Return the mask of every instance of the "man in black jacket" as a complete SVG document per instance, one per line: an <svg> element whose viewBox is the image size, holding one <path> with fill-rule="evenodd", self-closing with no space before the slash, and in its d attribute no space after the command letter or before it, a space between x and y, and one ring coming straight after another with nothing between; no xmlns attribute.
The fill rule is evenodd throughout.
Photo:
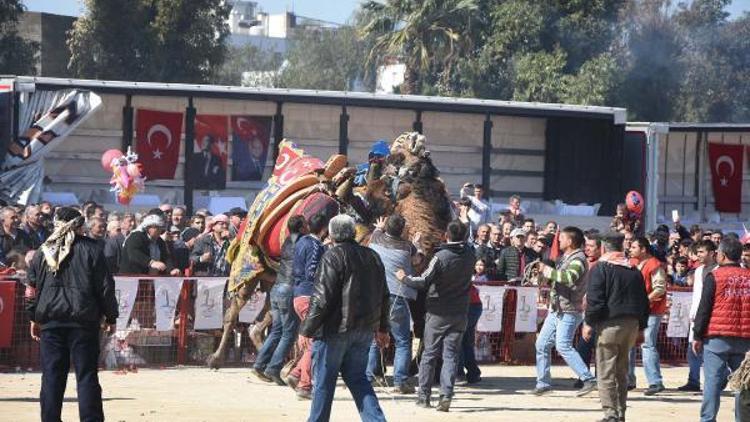
<svg viewBox="0 0 750 422"><path fill-rule="evenodd" d="M279 260L279 270L273 287L270 292L270 300L272 319L272 326L269 334L258 353L252 371L260 379L266 381L272 381L279 385L286 385L280 375L280 371L296 337L299 324L299 319L294 310L293 304L294 282L292 274L295 244L298 238L306 234L306 222L304 216L299 215L290 217L287 223L289 234L282 245L281 256ZM290 374L287 378L294 388L299 380Z"/></svg>
<svg viewBox="0 0 750 422"><path fill-rule="evenodd" d="M165 230L163 215L158 214L162 211L158 210L151 210L143 220L136 230L132 231L125 240L120 260L119 271L125 274L144 274L161 275L166 274L179 275L179 270L173 268L166 243L160 236Z"/></svg>
<svg viewBox="0 0 750 422"><path fill-rule="evenodd" d="M99 353L99 330L101 323L107 332L112 332L118 316L118 306L115 296L114 281L108 270L102 249L95 241L82 235L83 217L77 210L65 207L56 212L53 234L43 243L28 271L29 284L36 289L35 297L29 299L26 307L31 319L31 336L41 343L42 386L40 400L42 421L60 421L64 393L71 359L75 368L80 419L84 421L104 421L100 386L97 373Z"/></svg>
<svg viewBox="0 0 750 422"><path fill-rule="evenodd" d="M602 245L605 253L601 256L596 266L590 271L586 297L585 323L581 334L585 341L590 340L594 330L598 333L596 359L599 395L605 415L603 421L610 422L624 421L627 397L629 351L635 344L639 331L646 327L649 314L649 303L644 281L640 271L631 265L623 252L623 236L618 233L610 233L602 238Z"/></svg>
<svg viewBox="0 0 750 422"><path fill-rule="evenodd" d="M424 342L425 346L419 369L419 398L416 405L423 407L430 407L430 397L435 368L439 357L444 358L440 376L441 386L441 394L437 410L446 412L450 409L462 338L467 325L469 302L469 294L475 261L473 248L465 243L467 227L459 221L453 221L447 226L446 237L447 243L443 244L431 260L426 270L419 276L406 276L403 270L397 271L396 277L405 285L418 289L427 291Z"/></svg>
<svg viewBox="0 0 750 422"><path fill-rule="evenodd" d="M366 376L369 349L374 335L382 348L389 342L389 294L382 262L374 251L355 242L355 222L349 215L339 215L329 221L329 234L335 245L324 253L316 271L313 295L310 300L310 309L300 331L301 336L315 338L313 349L314 360L313 367L313 397L309 422L329 421L338 374L340 370L343 379L353 396L362 420L370 422L385 421L385 417L379 404L373 388Z"/></svg>

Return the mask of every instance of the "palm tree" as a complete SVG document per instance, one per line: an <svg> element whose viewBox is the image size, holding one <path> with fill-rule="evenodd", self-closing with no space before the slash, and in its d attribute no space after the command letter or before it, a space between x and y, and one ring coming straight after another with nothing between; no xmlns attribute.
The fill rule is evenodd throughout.
<svg viewBox="0 0 750 422"><path fill-rule="evenodd" d="M368 64L378 63L385 55L393 55L402 59L406 66L405 80L401 91L406 94L416 94L420 92L423 75L435 65L442 65L443 77L449 77L453 62L472 46L471 37L466 35L470 28L470 23L473 18L472 13L478 10L478 0L385 0L385 3L371 0L364 3L361 10L360 33L362 37L374 37L374 42L368 58Z"/></svg>

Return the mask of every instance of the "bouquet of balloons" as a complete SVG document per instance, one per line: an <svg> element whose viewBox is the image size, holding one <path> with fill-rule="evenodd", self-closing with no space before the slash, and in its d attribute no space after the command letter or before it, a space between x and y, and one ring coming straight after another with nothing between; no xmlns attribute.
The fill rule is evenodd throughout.
<svg viewBox="0 0 750 422"><path fill-rule="evenodd" d="M131 151L130 146L124 155L120 150L112 149L105 152L102 156L101 163L103 168L107 171L113 173L110 181L111 191L115 193L118 203L124 205L128 205L136 193L143 191L145 187L144 183L145 179L142 175L142 165L136 162L138 158L137 154Z"/></svg>

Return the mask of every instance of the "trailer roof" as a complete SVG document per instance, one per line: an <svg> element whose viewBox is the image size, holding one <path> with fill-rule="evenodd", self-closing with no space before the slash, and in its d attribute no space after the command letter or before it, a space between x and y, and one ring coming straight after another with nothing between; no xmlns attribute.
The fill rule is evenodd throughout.
<svg viewBox="0 0 750 422"><path fill-rule="evenodd" d="M571 117L605 119L611 119L614 124L626 124L626 110L622 108L544 103L538 103L447 97L387 94L379 94L360 92L242 87L193 84L111 81L20 76L15 78L18 83L32 84L41 89L79 88L92 90L101 93L111 93L127 95L171 96L202 98L216 98L297 103L309 103L333 105L405 109L420 111L437 111L537 117Z"/></svg>
<svg viewBox="0 0 750 422"><path fill-rule="evenodd" d="M627 122L627 130L645 129L652 125L659 125L665 127L670 131L679 132L750 132L750 123L697 123L675 122L664 123L658 122Z"/></svg>

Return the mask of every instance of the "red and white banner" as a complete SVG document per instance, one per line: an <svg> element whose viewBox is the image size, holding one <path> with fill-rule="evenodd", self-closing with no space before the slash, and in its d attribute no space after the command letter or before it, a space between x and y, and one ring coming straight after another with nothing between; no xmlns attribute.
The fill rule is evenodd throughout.
<svg viewBox="0 0 750 422"><path fill-rule="evenodd" d="M498 286L477 286L483 307L482 313L477 323L476 330L480 332L501 332L502 328L504 297L506 288Z"/></svg>
<svg viewBox="0 0 750 422"><path fill-rule="evenodd" d="M226 277L221 278L197 278L197 296L195 300L195 321L194 330L217 329L222 328L223 322L223 299L224 287L227 281Z"/></svg>
<svg viewBox="0 0 750 422"><path fill-rule="evenodd" d="M744 150L744 145L733 145L709 143L708 147L709 163L711 168L713 192L715 203L715 209L720 212L739 213L741 210L741 196Z"/></svg>
<svg viewBox="0 0 750 422"><path fill-rule="evenodd" d="M119 331L124 330L127 328L137 295L139 283L139 279L132 277L114 277L115 281L115 294L118 304L119 315L116 322L116 329Z"/></svg>
<svg viewBox="0 0 750 422"><path fill-rule="evenodd" d="M239 322L246 323L255 323L258 316L263 309L265 305L266 293L258 291L256 291L247 302L245 306L241 310L239 316Z"/></svg>
<svg viewBox="0 0 750 422"><path fill-rule="evenodd" d="M535 333L537 330L537 323L538 309L537 305L539 288L535 287L513 287L517 291L515 318L515 332L520 333Z"/></svg>
<svg viewBox="0 0 750 422"><path fill-rule="evenodd" d="M0 282L0 348L10 347L12 342L13 327L15 307L15 297L16 281L8 281L6 282Z"/></svg>
<svg viewBox="0 0 750 422"><path fill-rule="evenodd" d="M183 279L169 278L157 278L153 280L155 297L156 331L168 331L174 329L175 312L179 298L183 283Z"/></svg>
<svg viewBox="0 0 750 422"><path fill-rule="evenodd" d="M166 112L143 109L138 109L136 113L136 151L139 156L139 161L143 166L143 175L148 179L174 179L179 157L183 114L179 112Z"/></svg>

